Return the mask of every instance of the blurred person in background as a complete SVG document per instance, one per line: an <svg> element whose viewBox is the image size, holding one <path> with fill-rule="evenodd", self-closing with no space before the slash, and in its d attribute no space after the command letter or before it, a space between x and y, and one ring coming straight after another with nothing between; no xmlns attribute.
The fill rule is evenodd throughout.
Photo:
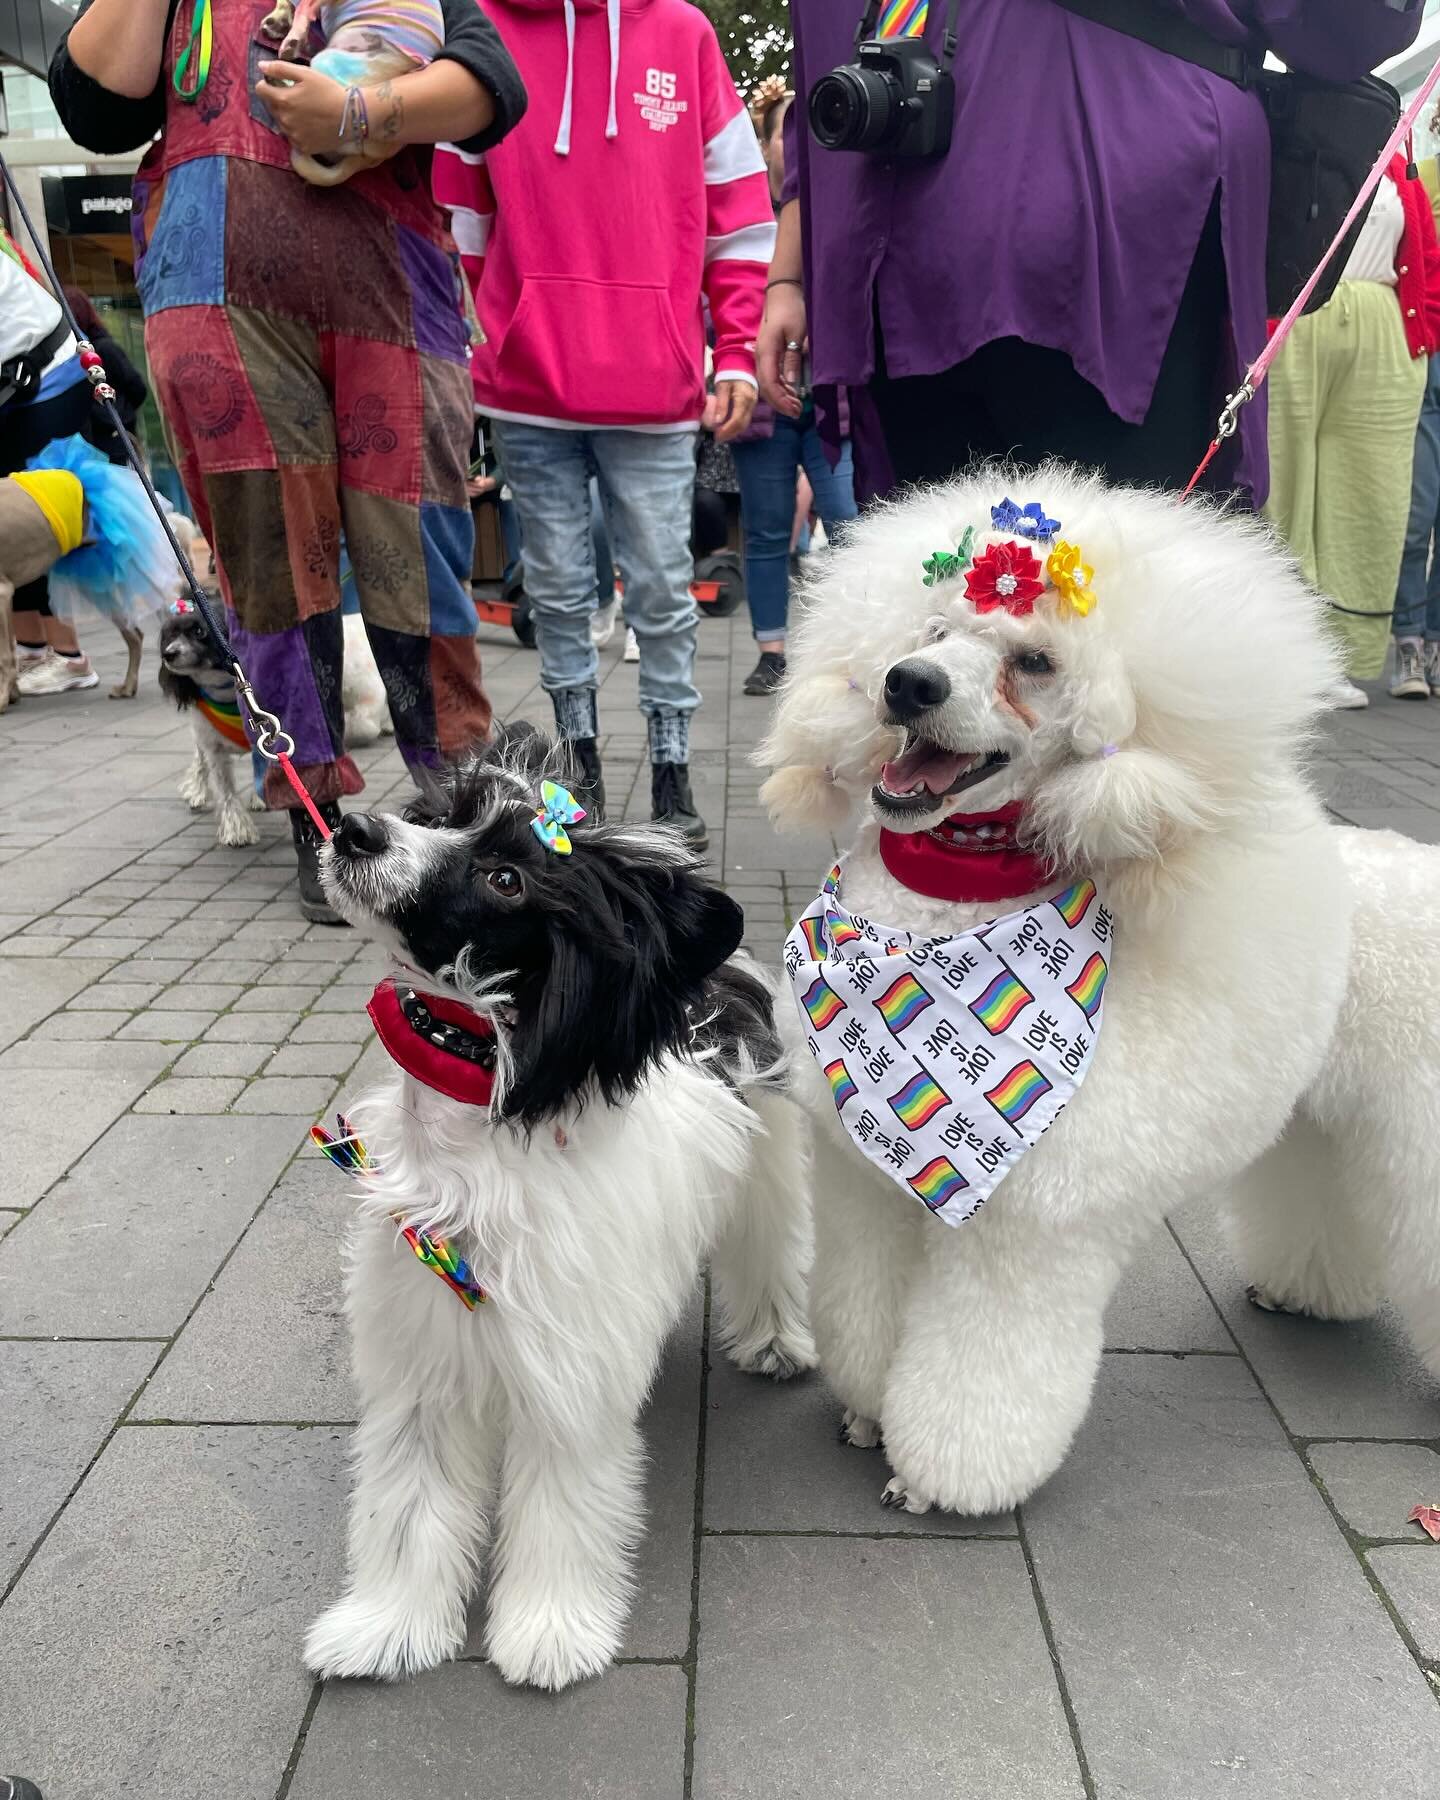
<svg viewBox="0 0 1440 1800"><path fill-rule="evenodd" d="M1440 355L1431 352L1415 445L1410 511L1391 627L1395 645L1395 661L1389 692L1396 699L1423 699L1440 694L1440 564L1436 560L1437 533L1440 529ZM1434 217L1440 226L1440 168L1434 155L1417 164ZM1439 108L1429 121L1432 136L1440 132Z"/></svg>

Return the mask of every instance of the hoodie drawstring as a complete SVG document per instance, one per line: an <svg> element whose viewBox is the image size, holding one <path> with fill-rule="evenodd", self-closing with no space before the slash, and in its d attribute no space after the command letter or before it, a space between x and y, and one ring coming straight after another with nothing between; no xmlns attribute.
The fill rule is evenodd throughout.
<svg viewBox="0 0 1440 1800"><path fill-rule="evenodd" d="M567 58L566 77L562 109L554 150L557 155L568 156L570 149L571 129L573 109L574 59L576 18L573 0L564 0L564 15L567 44Z"/></svg>
<svg viewBox="0 0 1440 1800"><path fill-rule="evenodd" d="M616 106L616 95L618 76L620 26L620 0L607 0L607 11L610 55L609 99L606 131L607 140L618 137L618 124Z"/></svg>
<svg viewBox="0 0 1440 1800"><path fill-rule="evenodd" d="M570 154L573 108L576 17L574 0L564 0L564 12L567 46L566 80L559 124L553 148L556 155L566 156ZM608 112L605 134L608 141L618 137L617 95L620 36L620 0L607 0L607 21L610 59Z"/></svg>

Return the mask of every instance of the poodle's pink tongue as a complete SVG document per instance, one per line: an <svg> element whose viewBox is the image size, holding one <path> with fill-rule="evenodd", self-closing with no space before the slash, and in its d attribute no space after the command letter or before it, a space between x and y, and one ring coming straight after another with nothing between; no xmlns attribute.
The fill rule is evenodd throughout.
<svg viewBox="0 0 1440 1800"><path fill-rule="evenodd" d="M979 760L977 754L954 754L922 742L882 767L881 782L887 792L897 795L909 794L922 785L932 794L942 796L950 792L962 776Z"/></svg>

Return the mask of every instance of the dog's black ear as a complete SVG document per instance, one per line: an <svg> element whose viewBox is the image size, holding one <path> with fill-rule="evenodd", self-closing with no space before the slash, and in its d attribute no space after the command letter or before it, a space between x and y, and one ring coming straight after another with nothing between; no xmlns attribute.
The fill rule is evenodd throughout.
<svg viewBox="0 0 1440 1800"><path fill-rule="evenodd" d="M675 979L690 996L697 992L709 975L737 951L744 935L744 910L723 891L692 877L686 877L682 886L678 882L668 909L671 915L670 956Z"/></svg>
<svg viewBox="0 0 1440 1800"><path fill-rule="evenodd" d="M163 661L158 674L159 685L163 694L182 710L194 706L201 697L201 692L196 683L186 675L174 673Z"/></svg>

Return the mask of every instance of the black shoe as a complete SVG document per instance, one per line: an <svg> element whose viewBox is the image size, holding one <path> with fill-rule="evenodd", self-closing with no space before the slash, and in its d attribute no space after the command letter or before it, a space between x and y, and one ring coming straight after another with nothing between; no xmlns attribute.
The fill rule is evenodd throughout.
<svg viewBox="0 0 1440 1800"><path fill-rule="evenodd" d="M690 786L688 765L672 763L652 764L652 822L665 825L680 832L690 848L698 852L708 848L708 831L695 806Z"/></svg>
<svg viewBox="0 0 1440 1800"><path fill-rule="evenodd" d="M312 820L302 807L290 808L290 820L297 858L301 914L310 922L344 927L348 922L331 908L325 896L318 869L318 855L322 840ZM338 802L321 804L318 810L332 831L339 825L342 815Z"/></svg>
<svg viewBox="0 0 1440 1800"><path fill-rule="evenodd" d="M0 1800L43 1800L40 1789L24 1778L0 1776Z"/></svg>
<svg viewBox="0 0 1440 1800"><path fill-rule="evenodd" d="M602 768L597 738L568 739L568 748L577 772L577 777L574 788L574 797L585 810L590 820L596 823L604 822L606 799Z"/></svg>
<svg viewBox="0 0 1440 1800"><path fill-rule="evenodd" d="M786 672L786 658L783 652L762 651L756 666L744 682L742 691L745 695L762 697L772 695L782 682Z"/></svg>

